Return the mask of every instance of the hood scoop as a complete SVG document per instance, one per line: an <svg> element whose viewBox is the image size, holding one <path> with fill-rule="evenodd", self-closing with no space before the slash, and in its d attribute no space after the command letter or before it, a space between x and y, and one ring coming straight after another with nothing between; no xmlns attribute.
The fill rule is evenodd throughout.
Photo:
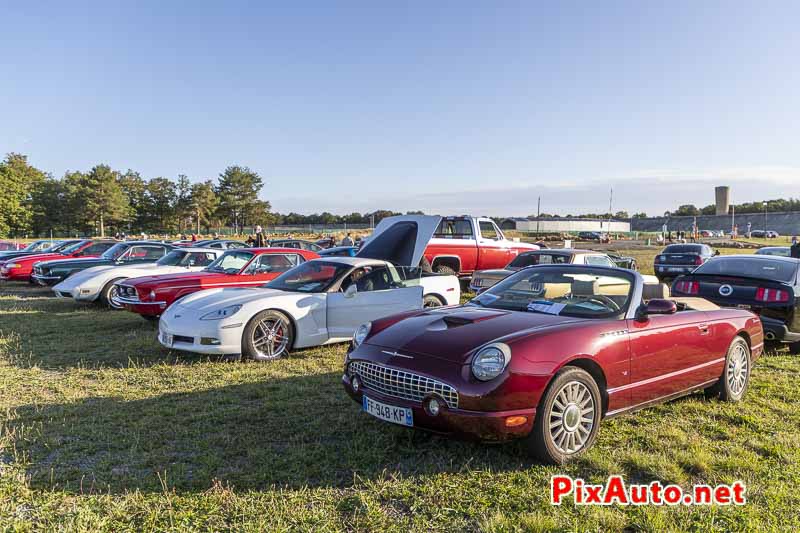
<svg viewBox="0 0 800 533"><path fill-rule="evenodd" d="M428 325L427 330L432 331L438 331L455 328L476 323L506 315L506 312L498 311L488 311L484 310L466 311L462 310L459 312L446 314L440 319L433 322Z"/></svg>

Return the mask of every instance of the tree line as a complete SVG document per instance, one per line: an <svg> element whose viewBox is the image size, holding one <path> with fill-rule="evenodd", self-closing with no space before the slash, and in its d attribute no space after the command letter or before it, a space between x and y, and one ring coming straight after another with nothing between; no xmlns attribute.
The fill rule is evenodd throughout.
<svg viewBox="0 0 800 533"><path fill-rule="evenodd" d="M210 233L226 227L239 234L247 227L256 225L363 224L378 223L382 218L400 213L383 210L362 214L336 215L329 213L306 215L291 213L285 215L271 212L270 202L258 199L264 185L262 178L248 167L235 165L227 167L215 180L209 179L193 183L186 175L180 175L174 180L163 177L145 178L133 170L123 172L101 163L86 171L68 171L61 177L55 177L31 165L25 155L10 152L0 164L0 236L35 236L73 234L109 235L115 233Z"/></svg>
<svg viewBox="0 0 800 533"><path fill-rule="evenodd" d="M758 201L732 205L729 209L729 214L734 210L736 214L763 213L766 209L767 212L795 212L800 211L800 199L775 199L763 201ZM716 207L714 204L699 208L692 204L680 205L675 211L665 213L665 215L676 216L716 215Z"/></svg>

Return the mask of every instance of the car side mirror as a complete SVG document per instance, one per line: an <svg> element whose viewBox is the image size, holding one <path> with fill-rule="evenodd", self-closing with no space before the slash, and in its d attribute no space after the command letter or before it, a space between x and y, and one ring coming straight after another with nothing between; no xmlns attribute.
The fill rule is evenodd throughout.
<svg viewBox="0 0 800 533"><path fill-rule="evenodd" d="M677 305L674 301L665 299L651 299L644 305L640 306L636 317L641 320L645 319L651 315L666 315L675 314L677 311Z"/></svg>
<svg viewBox="0 0 800 533"><path fill-rule="evenodd" d="M344 292L344 297L347 298L353 298L357 293L357 287L355 283L354 283L350 285L349 285Z"/></svg>

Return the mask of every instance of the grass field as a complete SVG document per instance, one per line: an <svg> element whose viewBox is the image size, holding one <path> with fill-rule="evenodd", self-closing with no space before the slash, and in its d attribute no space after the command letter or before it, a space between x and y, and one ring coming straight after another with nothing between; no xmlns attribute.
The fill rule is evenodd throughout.
<svg viewBox="0 0 800 533"><path fill-rule="evenodd" d="M269 364L237 363L167 351L155 342L156 326L128 312L112 312L52 298L46 290L8 283L0 287L0 529L175 530L183 529L460 531L479 530L614 530L675 531L786 530L796 521L800 500L796 488L800 482L798 358L772 352L757 363L748 397L741 404L725 404L696 395L604 423L595 447L577 463L562 467L545 467L531 460L520 443L492 446L448 440L404 430L368 418L343 392L340 383L344 346L307 350ZM622 474L629 482L728 483L741 478L747 485L748 504L736 507L550 507L548 481L554 473L566 473L599 483L612 474Z"/></svg>

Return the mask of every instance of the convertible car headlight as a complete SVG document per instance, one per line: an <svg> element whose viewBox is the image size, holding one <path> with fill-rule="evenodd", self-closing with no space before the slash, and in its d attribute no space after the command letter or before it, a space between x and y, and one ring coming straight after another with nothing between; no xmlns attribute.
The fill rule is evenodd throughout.
<svg viewBox="0 0 800 533"><path fill-rule="evenodd" d="M503 372L511 359L511 350L505 343L493 343L481 349L474 357L472 363L472 373L478 380L487 381L495 378Z"/></svg>
<svg viewBox="0 0 800 533"><path fill-rule="evenodd" d="M243 305L232 305L211 312L204 315L199 319L204 320L219 320L227 318L233 315L241 309Z"/></svg>
<svg viewBox="0 0 800 533"><path fill-rule="evenodd" d="M21 264L17 263L9 263L5 264L5 267L9 269L20 268L21 266Z"/></svg>
<svg viewBox="0 0 800 533"><path fill-rule="evenodd" d="M366 338L369 334L371 329L371 322L367 322L359 326L355 332L353 338L353 343L354 347L358 347Z"/></svg>

